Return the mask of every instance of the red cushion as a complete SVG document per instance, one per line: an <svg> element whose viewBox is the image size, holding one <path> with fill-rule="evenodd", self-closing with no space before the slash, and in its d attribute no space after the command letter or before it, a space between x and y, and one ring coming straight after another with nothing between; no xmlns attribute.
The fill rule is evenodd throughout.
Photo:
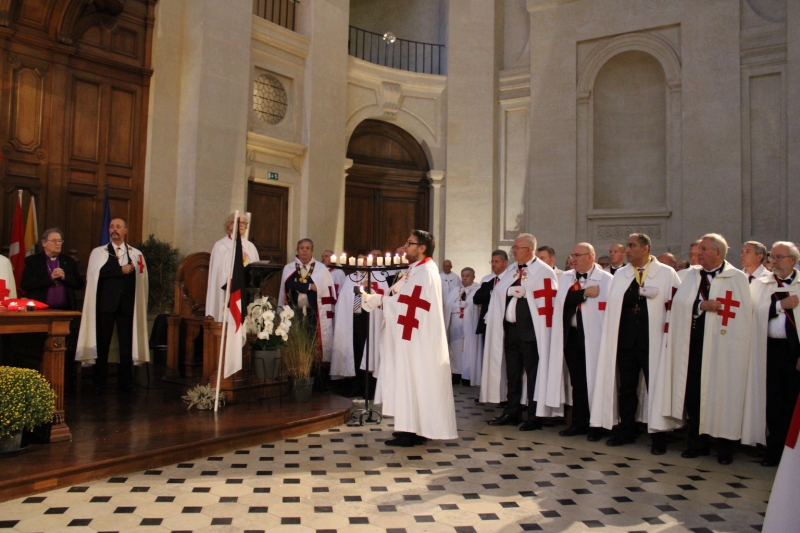
<svg viewBox="0 0 800 533"><path fill-rule="evenodd" d="M10 304L15 303L21 307L25 307L30 302L34 302L36 310L40 310L47 309L49 306L45 303L39 301L26 298L18 298L14 299L7 299L2 301L2 305L8 308Z"/></svg>

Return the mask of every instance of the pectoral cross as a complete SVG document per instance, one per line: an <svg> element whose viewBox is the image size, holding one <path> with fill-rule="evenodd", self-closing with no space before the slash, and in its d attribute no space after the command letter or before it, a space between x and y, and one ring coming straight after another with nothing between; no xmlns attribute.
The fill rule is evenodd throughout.
<svg viewBox="0 0 800 533"><path fill-rule="evenodd" d="M638 304L638 302L633 309L633 313L638 315L638 314L641 310Z"/></svg>
<svg viewBox="0 0 800 533"><path fill-rule="evenodd" d="M419 321L415 316L417 308L426 311L430 311L431 303L425 300L420 297L423 289L418 285L413 288L411 295L401 294L398 299L398 303L403 303L407 305L406 315L399 315L397 322L399 325L403 326L402 339L409 341L411 340L413 329L418 329L420 325Z"/></svg>

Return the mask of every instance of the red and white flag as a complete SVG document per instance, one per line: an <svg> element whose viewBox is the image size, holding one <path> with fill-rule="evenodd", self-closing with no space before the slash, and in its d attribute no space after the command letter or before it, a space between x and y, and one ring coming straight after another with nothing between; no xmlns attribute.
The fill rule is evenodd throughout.
<svg viewBox="0 0 800 533"><path fill-rule="evenodd" d="M800 505L798 505L798 493L800 493L800 446L798 446L798 437L800 433L800 397L798 397L787 439L772 489L761 533L785 533L791 531L797 531L800 526Z"/></svg>
<svg viewBox="0 0 800 533"><path fill-rule="evenodd" d="M234 231L236 238L231 276L229 283L229 292L230 296L225 316L227 321L225 347L224 377L227 378L236 372L242 369L242 350L245 338L244 322L246 307L243 302L244 276L243 258L241 236L237 224L234 224Z"/></svg>
<svg viewBox="0 0 800 533"><path fill-rule="evenodd" d="M24 269L25 263L24 232L21 203L22 191L19 191L19 196L16 203L15 212L12 226L11 241L9 248L9 259L11 263L16 283L17 294L20 295L24 294L20 286Z"/></svg>

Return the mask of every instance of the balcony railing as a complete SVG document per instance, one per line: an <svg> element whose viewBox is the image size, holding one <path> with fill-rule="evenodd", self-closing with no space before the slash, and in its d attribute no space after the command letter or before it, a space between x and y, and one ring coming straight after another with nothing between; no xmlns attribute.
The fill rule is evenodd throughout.
<svg viewBox="0 0 800 533"><path fill-rule="evenodd" d="M292 31L295 31L296 13L296 5L300 2L297 0L253 0L253 14Z"/></svg>
<svg viewBox="0 0 800 533"><path fill-rule="evenodd" d="M375 64L413 72L432 74L442 74L444 45L419 42L395 38L390 32L382 35L350 26L348 47L349 55Z"/></svg>

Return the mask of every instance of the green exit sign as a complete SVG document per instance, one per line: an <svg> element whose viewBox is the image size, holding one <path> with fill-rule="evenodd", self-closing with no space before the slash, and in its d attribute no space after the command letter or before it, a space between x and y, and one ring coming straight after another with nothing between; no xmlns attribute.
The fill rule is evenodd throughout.
<svg viewBox="0 0 800 533"><path fill-rule="evenodd" d="M277 181L279 178L279 174L276 172L268 172L268 179Z"/></svg>

